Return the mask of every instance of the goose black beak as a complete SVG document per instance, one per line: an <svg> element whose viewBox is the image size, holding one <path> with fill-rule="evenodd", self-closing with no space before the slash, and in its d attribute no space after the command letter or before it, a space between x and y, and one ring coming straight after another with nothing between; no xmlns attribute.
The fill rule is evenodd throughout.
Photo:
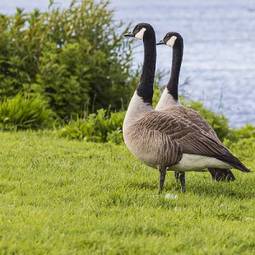
<svg viewBox="0 0 255 255"><path fill-rule="evenodd" d="M126 37L135 37L133 33L131 32L129 32L123 35Z"/></svg>
<svg viewBox="0 0 255 255"><path fill-rule="evenodd" d="M162 45L166 43L162 40L159 42L155 44L158 45Z"/></svg>

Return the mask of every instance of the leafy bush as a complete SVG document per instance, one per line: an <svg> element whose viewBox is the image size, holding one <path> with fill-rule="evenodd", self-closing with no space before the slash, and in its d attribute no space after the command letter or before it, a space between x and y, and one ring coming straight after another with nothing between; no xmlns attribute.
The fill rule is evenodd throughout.
<svg viewBox="0 0 255 255"><path fill-rule="evenodd" d="M16 14L12 16L0 15L0 97L11 97L22 91L29 93L40 93L46 97L52 109L63 119L69 119L74 115L82 115L85 110L93 111L102 107L107 108L110 104L112 109L120 109L127 104L133 89L133 76L130 70L131 62L131 55L130 44L123 44L123 36L115 31L125 30L122 25L113 21L113 13L108 8L108 1L83 0L80 2L72 0L68 9L57 8L52 0L47 12L40 12L38 9L26 14L22 9L17 9Z"/></svg>
<svg viewBox="0 0 255 255"><path fill-rule="evenodd" d="M25 97L19 94L14 97L15 98L3 100L0 104L0 130L11 130L30 129L34 129L45 128L51 126L53 122L53 118L54 114L48 107L47 103L40 96L30 97Z"/></svg>
<svg viewBox="0 0 255 255"><path fill-rule="evenodd" d="M110 131L112 132L108 133L107 138L107 142L113 143L116 144L121 144L123 141L123 135L121 129L116 129L118 130Z"/></svg>
<svg viewBox="0 0 255 255"><path fill-rule="evenodd" d="M238 155L240 159L246 161L255 162L254 158L255 146L255 139L254 137L244 138L243 136L243 138L232 140L226 139L224 142L227 147L236 155ZM254 169L250 169L253 171L254 171Z"/></svg>
<svg viewBox="0 0 255 255"><path fill-rule="evenodd" d="M122 134L121 130L125 112L117 112L107 113L107 111L103 109L97 110L97 114L90 114L87 118L81 119L77 119L76 121L72 121L58 132L60 136L65 137L72 139L76 139L89 141L94 142L112 142L118 144L122 142Z"/></svg>
<svg viewBox="0 0 255 255"><path fill-rule="evenodd" d="M255 127L249 124L246 125L240 128L232 129L231 130L226 138L227 141L225 142L229 144L238 142L239 140L246 139L255 139Z"/></svg>

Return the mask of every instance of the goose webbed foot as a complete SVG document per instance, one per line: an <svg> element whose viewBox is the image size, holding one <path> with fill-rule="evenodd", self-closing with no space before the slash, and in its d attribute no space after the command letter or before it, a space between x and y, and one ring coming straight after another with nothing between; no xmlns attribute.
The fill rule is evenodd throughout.
<svg viewBox="0 0 255 255"><path fill-rule="evenodd" d="M178 184L180 180L181 187L181 190L183 193L186 192L186 188L185 177L185 172L180 172L176 171L175 173L174 171L176 181Z"/></svg>
<svg viewBox="0 0 255 255"><path fill-rule="evenodd" d="M235 179L235 177L231 171L232 170L226 169L209 168L208 167L208 171L209 171L211 175L213 180L218 182L223 181L228 181L226 182L234 181Z"/></svg>
<svg viewBox="0 0 255 255"><path fill-rule="evenodd" d="M167 171L166 167L159 167L159 174L160 172L159 181L159 194L162 192L164 185L166 173L166 169Z"/></svg>

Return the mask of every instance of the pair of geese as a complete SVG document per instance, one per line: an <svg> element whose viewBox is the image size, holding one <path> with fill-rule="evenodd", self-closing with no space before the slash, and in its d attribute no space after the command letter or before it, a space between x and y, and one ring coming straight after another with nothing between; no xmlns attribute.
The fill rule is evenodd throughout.
<svg viewBox="0 0 255 255"><path fill-rule="evenodd" d="M152 107L153 87L155 73L156 57L156 41L154 29L149 23L140 23L134 27L134 31L124 35L126 36L143 40L144 50L144 60L140 82L129 104L125 117L123 125L123 134L125 143L131 153L147 165L159 169L159 194L163 189L165 180L166 172L170 170L174 171L177 182L180 181L182 193L186 191L185 182L185 171L206 171L206 168L211 173L213 180L220 181L232 181L236 179L230 169L235 168L245 172L251 171L223 145L210 125L195 111L189 108L182 106L178 101L178 90L179 74L181 66L183 53L183 40L180 34L173 32L167 33L165 37L157 44L164 44L173 48L171 75L170 79L155 109Z"/></svg>

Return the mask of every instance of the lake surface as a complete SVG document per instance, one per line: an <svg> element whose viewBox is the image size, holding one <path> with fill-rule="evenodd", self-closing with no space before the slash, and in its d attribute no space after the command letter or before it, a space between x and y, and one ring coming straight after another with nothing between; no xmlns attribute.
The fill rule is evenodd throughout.
<svg viewBox="0 0 255 255"><path fill-rule="evenodd" d="M115 19L124 21L125 25L132 21L134 25L139 22L148 22L152 24L156 31L158 40L162 38L167 31L178 31L183 35L185 44L183 64L181 74L181 84L188 80L187 86L181 86L181 93L191 99L203 101L206 106L215 111L226 115L229 119L232 126L240 126L246 123L255 123L255 11L255 2L252 0L235 0L231 1L225 0L213 0L209 1L197 0L163 0L157 1L153 0L113 0L111 5L115 10ZM48 1L44 0L37 1L23 0L16 1L12 0L1 0L0 5L0 11L6 13L12 13L17 5L29 10L36 7L42 9L46 9ZM171 49L163 46L158 48L157 69L169 71L171 60ZM141 42L137 42L134 49L135 55L135 65L141 64L143 55L143 48ZM56 1L63 6L68 6L69 1L65 0ZM164 79L162 85L167 81Z"/></svg>

